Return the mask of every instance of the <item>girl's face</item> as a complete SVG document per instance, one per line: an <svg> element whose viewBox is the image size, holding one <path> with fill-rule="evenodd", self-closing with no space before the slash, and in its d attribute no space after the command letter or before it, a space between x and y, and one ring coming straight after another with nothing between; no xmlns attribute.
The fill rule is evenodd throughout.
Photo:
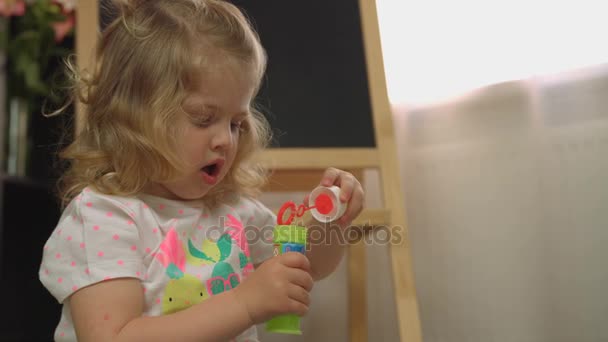
<svg viewBox="0 0 608 342"><path fill-rule="evenodd" d="M177 180L169 183L159 183L153 184L146 190L151 194L167 198L187 200L200 199L214 186L221 182L232 166L237 150L241 125L246 118L250 115L249 108L255 89L255 84L246 72L214 72L203 79L199 88L188 96L183 105L184 115L179 116L178 123L182 136L178 138L181 157L190 165L188 172Z"/></svg>

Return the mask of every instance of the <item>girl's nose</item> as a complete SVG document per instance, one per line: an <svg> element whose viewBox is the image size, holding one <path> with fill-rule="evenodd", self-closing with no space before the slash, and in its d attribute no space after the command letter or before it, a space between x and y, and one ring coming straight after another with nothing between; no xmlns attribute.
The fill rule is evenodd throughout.
<svg viewBox="0 0 608 342"><path fill-rule="evenodd" d="M227 128L223 127L219 128L215 133L212 142L212 150L226 150L231 148L233 143L233 134L231 130L231 126L229 124Z"/></svg>

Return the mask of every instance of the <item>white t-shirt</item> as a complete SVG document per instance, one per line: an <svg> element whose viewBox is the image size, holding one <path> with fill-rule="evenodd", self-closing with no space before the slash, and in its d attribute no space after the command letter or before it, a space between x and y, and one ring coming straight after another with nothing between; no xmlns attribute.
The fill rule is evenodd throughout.
<svg viewBox="0 0 608 342"><path fill-rule="evenodd" d="M57 226L45 245L39 275L41 282L58 301L63 304L61 318L54 335L56 341L75 341L76 337L68 302L69 296L80 288L112 278L129 277L140 279L145 296L145 306L144 315L155 316L179 311L238 285L253 269L253 264L257 264L272 256L272 230L276 221L275 215L257 200L243 197L234 205L222 205L212 210L196 202L181 202L143 194L132 198L100 194L86 187L64 210ZM236 341L257 341L257 333L254 325L238 337Z"/></svg>

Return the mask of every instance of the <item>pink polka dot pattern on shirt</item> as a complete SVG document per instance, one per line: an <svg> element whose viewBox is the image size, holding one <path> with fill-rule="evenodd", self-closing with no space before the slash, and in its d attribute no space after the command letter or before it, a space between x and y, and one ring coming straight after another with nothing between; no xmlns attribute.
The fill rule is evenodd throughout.
<svg viewBox="0 0 608 342"><path fill-rule="evenodd" d="M96 225L92 227L94 228L93 229L96 231L97 231L101 228L97 225Z"/></svg>
<svg viewBox="0 0 608 342"><path fill-rule="evenodd" d="M104 256L104 252L103 251L99 251L97 255L100 257L103 257Z"/></svg>
<svg viewBox="0 0 608 342"><path fill-rule="evenodd" d="M119 260L118 259L117 264L122 266L123 264L124 266L124 261L123 260Z"/></svg>
<svg viewBox="0 0 608 342"><path fill-rule="evenodd" d="M132 251L136 251L137 250L137 246L136 245L132 245L131 248Z"/></svg>
<svg viewBox="0 0 608 342"><path fill-rule="evenodd" d="M119 238L120 238L118 234L114 234L113 237L114 240L119 240Z"/></svg>
<svg viewBox="0 0 608 342"><path fill-rule="evenodd" d="M91 202L87 202L86 205L88 207L92 207L92 203Z"/></svg>
<svg viewBox="0 0 608 342"><path fill-rule="evenodd" d="M113 215L113 213L111 212L107 212L106 215L108 217L112 217Z"/></svg>

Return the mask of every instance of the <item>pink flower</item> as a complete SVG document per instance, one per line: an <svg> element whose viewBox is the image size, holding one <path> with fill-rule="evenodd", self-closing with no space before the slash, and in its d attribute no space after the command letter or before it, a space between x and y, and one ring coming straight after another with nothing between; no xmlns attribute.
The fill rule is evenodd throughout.
<svg viewBox="0 0 608 342"><path fill-rule="evenodd" d="M65 21L61 22L56 22L52 24L53 29L55 34L55 42L60 43L67 36L75 25L75 17L74 10L76 6L76 0L53 0L53 4L57 5L60 9L62 14L66 17Z"/></svg>
<svg viewBox="0 0 608 342"><path fill-rule="evenodd" d="M62 8L64 13L69 13L73 11L75 9L76 5L76 0L54 0L52 1L60 5L61 5Z"/></svg>
<svg viewBox="0 0 608 342"><path fill-rule="evenodd" d="M67 16L66 20L62 22L56 22L52 24L55 34L55 41L57 42L61 42L70 31L71 31L75 24L75 17L73 13L71 14L66 14Z"/></svg>
<svg viewBox="0 0 608 342"><path fill-rule="evenodd" d="M5 17L16 16L22 16L25 12L25 4L23 0L0 0L0 15Z"/></svg>

